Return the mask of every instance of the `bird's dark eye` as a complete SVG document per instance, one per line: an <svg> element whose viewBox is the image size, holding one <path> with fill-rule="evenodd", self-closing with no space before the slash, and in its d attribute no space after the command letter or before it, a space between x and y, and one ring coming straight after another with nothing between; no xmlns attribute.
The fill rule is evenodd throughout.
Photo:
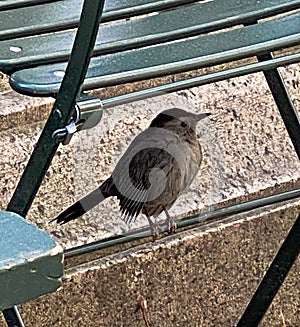
<svg viewBox="0 0 300 327"><path fill-rule="evenodd" d="M187 123L185 122L181 122L181 126L183 127L187 127Z"/></svg>

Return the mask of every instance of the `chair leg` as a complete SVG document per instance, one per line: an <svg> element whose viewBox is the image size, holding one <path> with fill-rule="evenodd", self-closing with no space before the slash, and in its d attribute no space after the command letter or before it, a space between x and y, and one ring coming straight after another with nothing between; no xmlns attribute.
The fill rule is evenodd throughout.
<svg viewBox="0 0 300 327"><path fill-rule="evenodd" d="M298 257L300 248L300 213L297 219L280 248L278 252L258 287L256 291L239 321L236 327L248 327L257 326L267 311L285 279L290 269Z"/></svg>
<svg viewBox="0 0 300 327"><path fill-rule="evenodd" d="M300 159L300 123L298 114L296 109L294 106L280 72L277 68L272 70L263 71L272 94L287 130L299 159ZM273 58L273 54L269 53L257 57L259 61L269 60Z"/></svg>
<svg viewBox="0 0 300 327"><path fill-rule="evenodd" d="M8 327L25 327L25 326L20 315L18 310L16 306L13 307L8 309L3 310L2 312L6 321Z"/></svg>
<svg viewBox="0 0 300 327"><path fill-rule="evenodd" d="M300 213L294 225L287 236L253 296L237 325L239 327L257 326L271 304L275 296L283 283L286 276L298 257L300 249ZM284 123L295 149L300 160L300 124L298 115L289 94L282 77L278 69L264 71L264 74ZM272 58L272 53L258 56L259 61L267 60Z"/></svg>

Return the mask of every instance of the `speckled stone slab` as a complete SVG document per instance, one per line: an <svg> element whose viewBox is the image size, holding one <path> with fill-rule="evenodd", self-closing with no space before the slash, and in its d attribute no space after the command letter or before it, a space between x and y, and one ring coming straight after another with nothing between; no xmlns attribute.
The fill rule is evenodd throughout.
<svg viewBox="0 0 300 327"><path fill-rule="evenodd" d="M235 327L258 285L299 213L300 200L270 207L264 210L258 209L220 221L213 222L126 250L102 257L82 264L65 269L63 287L58 291L22 305L20 309L26 327L62 326L67 327L95 326L104 327ZM259 327L299 327L300 261L297 259ZM0 314L0 327L6 327L5 323L1 324ZM65 263L70 266L70 257Z"/></svg>
<svg viewBox="0 0 300 327"><path fill-rule="evenodd" d="M0 211L0 306L1 310L11 307L11 306L35 299L41 295L56 291L61 285L61 279L63 272L63 267L62 263L63 257L63 250L49 235L34 225L30 224L20 216L14 213L5 211Z"/></svg>

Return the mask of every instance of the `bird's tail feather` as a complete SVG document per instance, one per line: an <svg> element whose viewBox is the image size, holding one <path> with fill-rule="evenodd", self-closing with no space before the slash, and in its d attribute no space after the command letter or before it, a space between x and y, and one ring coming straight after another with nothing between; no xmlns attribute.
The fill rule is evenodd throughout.
<svg viewBox="0 0 300 327"><path fill-rule="evenodd" d="M62 225L80 217L87 212L97 205L110 195L108 186L107 184L108 180L99 187L91 192L75 203L63 211L54 219L50 222L56 221L57 223Z"/></svg>
<svg viewBox="0 0 300 327"><path fill-rule="evenodd" d="M60 213L55 219L51 220L51 222L57 221L56 222L61 225L62 225L81 216L86 212L80 203L80 201L78 201Z"/></svg>

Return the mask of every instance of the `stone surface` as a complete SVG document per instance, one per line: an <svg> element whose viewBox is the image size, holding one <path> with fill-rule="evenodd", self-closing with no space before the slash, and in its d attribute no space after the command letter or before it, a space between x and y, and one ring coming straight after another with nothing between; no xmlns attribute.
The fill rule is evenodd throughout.
<svg viewBox="0 0 300 327"><path fill-rule="evenodd" d="M97 128L78 134L69 146L60 148L29 213L28 219L54 235L66 248L93 241L148 224L141 216L134 224L128 226L121 221L117 201L111 199L104 202L84 217L73 223L61 227L47 223L67 206L108 177L116 162L135 135L145 128L156 114L164 109L176 106L199 112L209 111L213 113L208 123L200 126L198 132L204 148L204 160L202 168L190 190L179 199L170 213L177 218L187 214L201 212L278 192L300 187L300 165L281 119L262 74L253 74L175 93L106 110L102 121ZM259 210L221 222L209 223L192 230L110 256L103 254L103 258L82 266L70 268L67 272L64 288L57 293L21 307L27 326L80 326L86 325L113 326L146 326L139 308L141 301L146 300L148 304L148 317L152 326L234 326L299 211L299 204L291 202L284 207L274 208L270 211ZM1 209L5 208L44 124L36 121L46 116L50 101L16 96L9 90L0 94L0 101L4 108L9 101L10 111L0 115L1 130L0 135L0 179ZM297 326L299 314L299 261L293 268L261 326ZM300 64L281 69L295 105L300 108L299 86L300 82ZM22 128L16 127L18 121L27 123ZM131 91L135 89L135 84L125 86ZM72 267L75 261L69 261L67 266Z"/></svg>
<svg viewBox="0 0 300 327"><path fill-rule="evenodd" d="M67 270L62 290L24 305L20 309L26 326L84 326L117 327L123 326L138 327L146 326L140 306L142 301L146 301L148 308L146 316L152 326L170 327L177 326L199 327L234 326L241 315L258 284L299 212L300 201L260 211L256 210L246 214L237 216L217 223L213 223L171 236L156 242L143 245ZM297 327L299 320L300 272L298 260L292 269L261 324L260 327L280 326Z"/></svg>
<svg viewBox="0 0 300 327"><path fill-rule="evenodd" d="M177 106L198 112L210 111L214 114L203 124L199 125L200 140L204 149L204 160L200 171L189 191L178 199L170 212L175 217L181 217L188 213L203 212L228 202L235 203L246 198L253 198L281 190L299 187L300 165L269 90L262 74L253 74L212 84L113 108L105 111L101 123L95 128L76 135L68 147L60 147L29 213L28 219L51 233L67 247L74 246L147 225L146 219L140 216L136 222L128 226L120 219L120 213L116 199L108 199L95 208L81 219L61 227L47 223L62 210L92 189L109 176L116 162L136 134L148 126L150 121L156 114L164 109ZM33 123L0 132L0 146L2 153L0 160L0 189L2 201L0 207L4 209L42 129L43 123ZM300 80L300 65L293 65L282 70L296 107L300 108L299 86ZM23 108L30 104L25 96L18 106Z"/></svg>

